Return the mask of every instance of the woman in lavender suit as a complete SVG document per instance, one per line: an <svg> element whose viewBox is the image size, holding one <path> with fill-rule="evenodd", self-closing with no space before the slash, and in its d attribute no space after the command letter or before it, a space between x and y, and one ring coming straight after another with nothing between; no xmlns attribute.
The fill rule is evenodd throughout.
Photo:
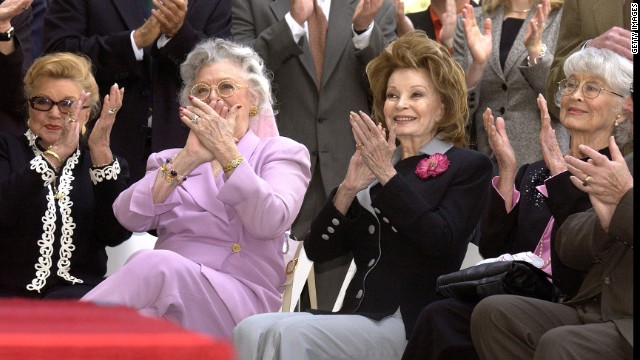
<svg viewBox="0 0 640 360"><path fill-rule="evenodd" d="M165 318L188 329L229 340L233 328L241 320L253 314L277 311L280 305L285 273L281 249L286 233L297 215L310 179L310 162L307 148L291 139L279 137L273 116L270 83L262 61L251 48L220 39L205 41L194 48L180 68L184 85L181 91L181 120L191 130L184 148L166 150L149 156L146 176L122 193L113 205L116 218L131 231L157 230L158 239L154 250L143 250L132 255L126 264L82 299L86 301L124 305L137 309L141 314Z"/></svg>

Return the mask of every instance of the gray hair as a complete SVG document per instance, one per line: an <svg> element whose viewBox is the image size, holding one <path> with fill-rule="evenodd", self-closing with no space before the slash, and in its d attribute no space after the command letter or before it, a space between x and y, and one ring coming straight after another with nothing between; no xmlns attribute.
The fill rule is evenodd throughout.
<svg viewBox="0 0 640 360"><path fill-rule="evenodd" d="M271 88L271 73L265 68L264 63L260 56L250 47L227 40L217 38L215 39L208 39L203 41L194 47L180 67L180 73L183 83L180 93L180 103L183 107L190 103L188 97L198 72L204 66L222 61L229 61L240 66L244 73L244 79L249 85L249 91L257 102L256 106L261 109L265 106L271 107L273 103Z"/></svg>
<svg viewBox="0 0 640 360"><path fill-rule="evenodd" d="M594 75L602 79L605 83L609 90L624 96L619 101L616 107L612 111L621 113L623 101L630 95L630 87L633 81L633 63L622 56L610 50L606 49L594 48L588 47L574 53L566 59L563 67L566 79L577 73L586 73ZM630 125L632 120L628 114L624 114L627 121L621 122L614 130L614 135L618 144L623 145L631 139ZM558 89L554 99L557 106L560 107L560 100L562 96Z"/></svg>

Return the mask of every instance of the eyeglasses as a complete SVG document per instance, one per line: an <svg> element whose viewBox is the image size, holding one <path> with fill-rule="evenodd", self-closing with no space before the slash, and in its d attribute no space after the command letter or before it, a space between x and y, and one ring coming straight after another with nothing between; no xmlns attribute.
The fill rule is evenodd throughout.
<svg viewBox="0 0 640 360"><path fill-rule="evenodd" d="M45 96L34 96L28 100L29 104L32 109L45 112L51 110L55 104L61 112L67 114L71 113L75 100L71 99L64 99L59 101L55 101ZM89 107L87 106L83 106L83 110Z"/></svg>
<svg viewBox="0 0 640 360"><path fill-rule="evenodd" d="M582 92L585 98L592 99L597 98L601 92L601 91L605 91L617 96L624 98L624 96L610 90L603 88L598 85L594 83L588 82L582 83ZM558 83L558 87L560 92L563 96L571 95L576 91L580 84L578 81L570 79L571 80L564 79Z"/></svg>
<svg viewBox="0 0 640 360"><path fill-rule="evenodd" d="M213 88L219 96L225 98L233 95L239 88L243 88L244 86L237 84L230 80L222 80L213 87L209 85L204 83L199 83L193 86L190 91L191 95L203 101L207 99L210 95Z"/></svg>

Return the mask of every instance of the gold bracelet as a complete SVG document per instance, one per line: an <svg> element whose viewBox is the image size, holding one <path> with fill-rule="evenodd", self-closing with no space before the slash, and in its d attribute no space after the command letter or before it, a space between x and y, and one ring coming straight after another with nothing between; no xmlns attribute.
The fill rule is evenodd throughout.
<svg viewBox="0 0 640 360"><path fill-rule="evenodd" d="M50 155L54 157L62 166L63 162L61 158L58 154L53 151L49 150L46 150L44 153L44 155Z"/></svg>
<svg viewBox="0 0 640 360"><path fill-rule="evenodd" d="M92 168L98 168L105 167L112 164L114 161L113 159L108 163L96 165L92 165Z"/></svg>
<svg viewBox="0 0 640 360"><path fill-rule="evenodd" d="M240 165L240 163L244 160L243 156L239 156L239 157L232 160L227 163L228 164L224 166L223 170L225 174L233 170Z"/></svg>

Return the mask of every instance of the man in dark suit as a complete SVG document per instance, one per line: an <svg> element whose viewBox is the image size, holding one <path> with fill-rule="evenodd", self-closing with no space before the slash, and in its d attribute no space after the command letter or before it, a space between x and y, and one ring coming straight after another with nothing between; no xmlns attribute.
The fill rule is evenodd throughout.
<svg viewBox="0 0 640 360"><path fill-rule="evenodd" d="M307 32L307 23L313 8L314 0L233 0L233 37L235 41L250 44L264 59L268 68L274 73L273 81L278 107L277 122L281 134L305 144L311 153L312 179L299 215L293 226L293 233L300 241L304 238L316 213L325 202L328 195L343 179L355 145L349 120L350 111L371 111L365 69L366 64L383 51L387 44L395 39L395 17L393 5L385 0L324 0L318 2L328 20L328 27L321 79L317 78ZM331 310L351 258L343 257L316 266L318 293L318 308Z"/></svg>
<svg viewBox="0 0 640 360"><path fill-rule="evenodd" d="M81 52L90 57L94 65L102 97L114 83L125 88L123 107L118 114L122 121L116 121L112 132L111 145L114 152L126 158L131 168L132 183L144 175L148 155L152 152L184 146L189 129L179 121L177 93L182 84L179 75L179 67L193 46L205 38L214 37L230 38L231 34L231 0L170 0L156 1L157 9L152 10L150 15L147 0L103 0L97 1L79 0L51 1L45 16L43 46L45 52L62 51Z"/></svg>
<svg viewBox="0 0 640 360"><path fill-rule="evenodd" d="M33 60L30 41L31 23L32 13L30 8L31 0L0 0L0 70L1 74L0 79L3 89L14 89L21 88L22 76ZM21 92L9 91L4 91L0 98L0 130L16 135L22 135L26 130L23 107L25 103Z"/></svg>

